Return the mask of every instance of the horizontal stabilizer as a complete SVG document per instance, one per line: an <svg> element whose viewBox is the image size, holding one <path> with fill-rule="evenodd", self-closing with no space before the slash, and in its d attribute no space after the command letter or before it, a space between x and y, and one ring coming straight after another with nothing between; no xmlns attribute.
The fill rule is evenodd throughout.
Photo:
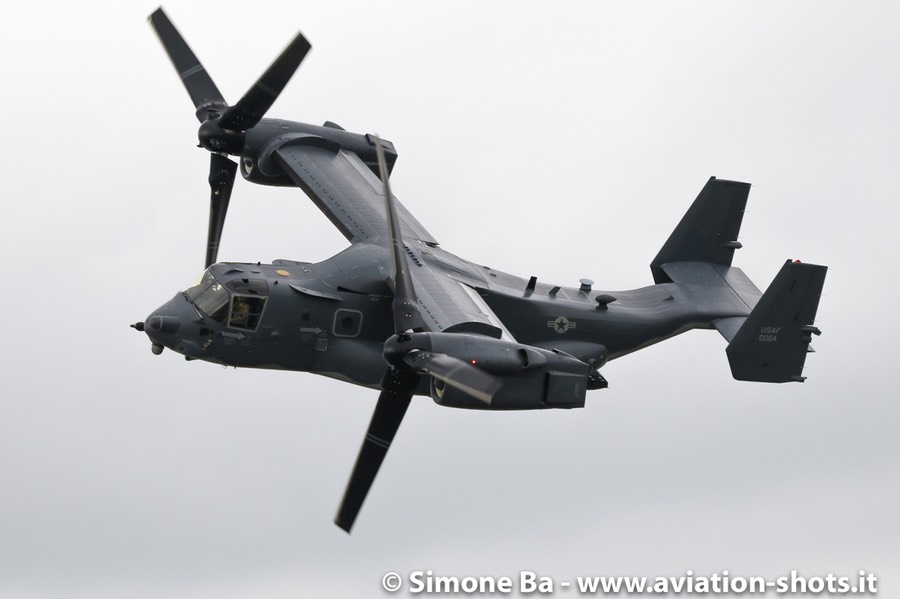
<svg viewBox="0 0 900 599"><path fill-rule="evenodd" d="M713 322L713 325L725 339L730 343L734 338L746 320L746 317L736 316L738 317L729 317L719 319Z"/></svg>
<svg viewBox="0 0 900 599"><path fill-rule="evenodd" d="M667 283L672 281L663 270L664 265L677 262L705 262L727 266L731 266L734 250L742 246L737 240L751 184L718 179L711 177L651 264L651 270L656 283Z"/></svg>
<svg viewBox="0 0 900 599"><path fill-rule="evenodd" d="M818 335L822 332L813 325L826 273L828 267L787 261L734 336L726 351L734 378L740 380L767 382L804 382L802 373L812 334Z"/></svg>

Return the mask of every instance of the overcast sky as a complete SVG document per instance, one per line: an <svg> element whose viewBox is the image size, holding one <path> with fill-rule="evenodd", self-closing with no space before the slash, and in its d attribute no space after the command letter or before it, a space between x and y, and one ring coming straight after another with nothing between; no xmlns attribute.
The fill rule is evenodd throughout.
<svg viewBox="0 0 900 599"><path fill-rule="evenodd" d="M591 393L583 410L533 413L479 413L441 408L426 398L415 400L351 536L331 524L377 394L309 374L228 369L150 352L149 339L128 328L196 278L202 265L207 220L207 152L196 148L196 123L190 101L146 20L156 3L87 1L15 4L0 19L4 114L2 253L7 262L0 410L0 598L379 597L385 572L513 576L526 569L560 580L592 575L733 574L774 578L796 569L807 575L877 573L884 598L900 595L900 446L896 397L898 173L900 162L900 8L894 2L253 2L169 2L164 6L229 100L235 102L300 28L314 48L269 115L308 122L335 121L351 131L379 133L396 144L400 156L391 182L395 193L449 251L491 267L566 286L588 276L603 290L649 285L649 262L710 175L753 183L736 263L762 288L788 258L830 265L805 384L746 384L731 379L721 337L710 330L691 333L606 365L610 389ZM240 261L321 260L345 248L345 240L299 190L264 188L237 181L219 259Z"/></svg>

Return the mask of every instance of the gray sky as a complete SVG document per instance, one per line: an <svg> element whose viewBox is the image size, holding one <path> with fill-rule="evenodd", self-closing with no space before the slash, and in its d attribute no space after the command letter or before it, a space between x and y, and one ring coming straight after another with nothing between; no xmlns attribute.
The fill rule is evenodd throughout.
<svg viewBox="0 0 900 599"><path fill-rule="evenodd" d="M649 262L710 175L753 183L736 264L764 288L787 257L830 265L806 384L770 386L732 381L719 334L694 332L605 366L611 389L592 393L583 411L496 414L449 410L421 397L412 407L350 538L331 523L372 409L375 393L307 374L236 370L150 353L148 340L127 328L195 279L201 266L207 216L206 152L198 149L191 103L145 19L155 3L92 2L15 5L0 22L5 128L2 152L6 209L0 244L12 277L1 301L5 317L0 408L0 597L378 597L383 573L432 569L436 574L514 576L526 569L563 581L578 576L707 574L725 569L744 576L876 572L884 598L900 594L900 494L895 365L898 215L900 8L891 2L477 3L219 2L209 5L177 0L164 5L229 100L236 101L296 32L302 29L314 49L269 114L314 123L330 119L353 131L381 133L401 154L391 182L395 192L450 252L502 270L567 285L587 276L610 291L650 284ZM262 188L238 181L219 257L224 260L325 259L346 242L300 191Z"/></svg>

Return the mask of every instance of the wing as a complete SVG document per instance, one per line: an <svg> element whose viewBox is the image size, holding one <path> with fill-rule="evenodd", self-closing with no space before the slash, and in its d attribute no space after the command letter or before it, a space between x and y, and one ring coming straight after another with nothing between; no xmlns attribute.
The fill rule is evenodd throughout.
<svg viewBox="0 0 900 599"><path fill-rule="evenodd" d="M304 191L350 242L389 246L389 236L382 183L356 153L327 145L289 144L276 149L274 156L287 175ZM474 266L438 247L433 237L394 196L394 201L403 240L422 316L429 328L434 331L463 330L512 339L511 335L473 287L486 287L484 279Z"/></svg>
<svg viewBox="0 0 900 599"><path fill-rule="evenodd" d="M486 288L487 284L476 268L469 263L437 247L406 247L410 260L416 266L410 267L423 319L435 331L450 331L478 333L514 341L513 337L475 288Z"/></svg>
<svg viewBox="0 0 900 599"><path fill-rule="evenodd" d="M285 172L313 201L351 243L371 242L389 235L380 180L354 152L336 148L291 144L282 146L274 152L276 160ZM407 209L397 202L397 210L400 227L405 240L437 244L431 235L412 215Z"/></svg>

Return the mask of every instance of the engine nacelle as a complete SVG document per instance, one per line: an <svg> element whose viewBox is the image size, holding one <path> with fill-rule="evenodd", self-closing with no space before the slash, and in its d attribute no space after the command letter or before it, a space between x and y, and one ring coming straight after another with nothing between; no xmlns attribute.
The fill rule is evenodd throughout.
<svg viewBox="0 0 900 599"><path fill-rule="evenodd" d="M487 405L438 379L432 379L431 394L434 401L442 406L477 409L513 410L584 407L588 387L589 365L563 352L544 349L477 335L438 333L423 333L428 336L429 351L450 355L467 361L502 379L502 387L494 396L491 404Z"/></svg>

